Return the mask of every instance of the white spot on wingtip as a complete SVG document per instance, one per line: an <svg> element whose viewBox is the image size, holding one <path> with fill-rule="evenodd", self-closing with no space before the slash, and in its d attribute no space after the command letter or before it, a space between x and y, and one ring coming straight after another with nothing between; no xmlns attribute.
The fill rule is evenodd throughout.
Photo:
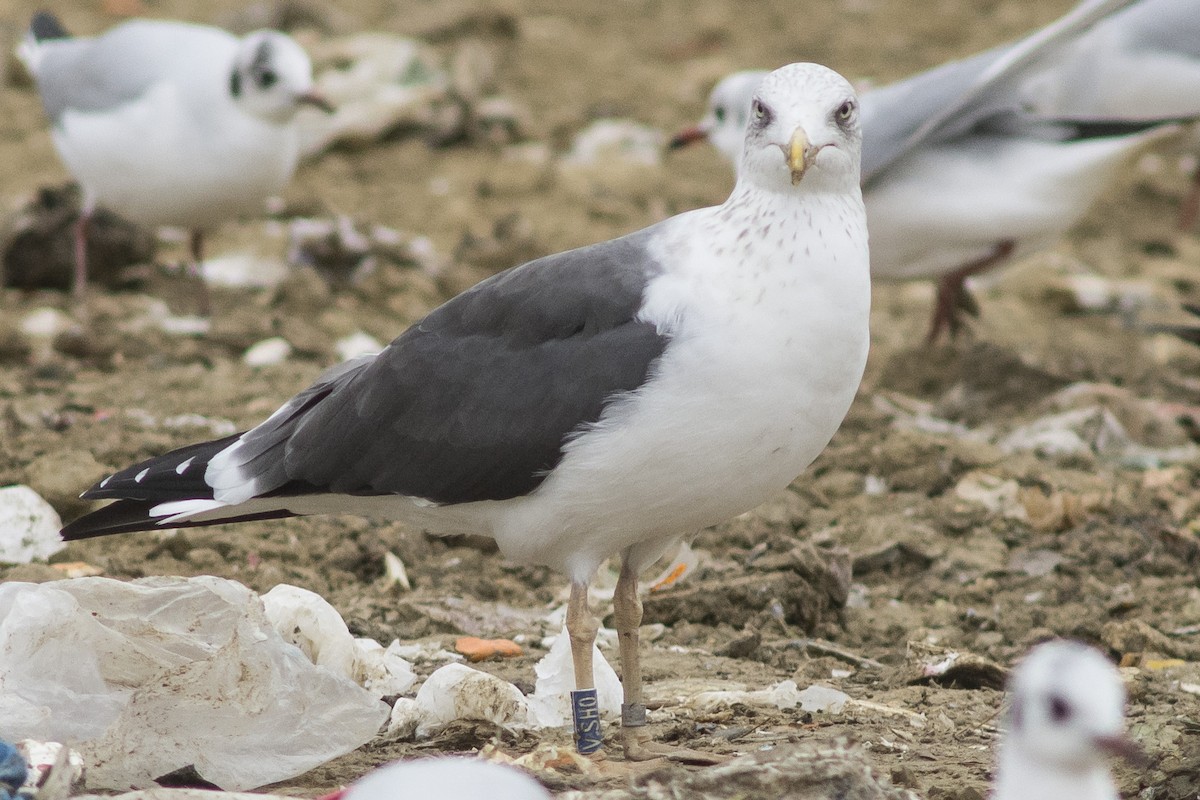
<svg viewBox="0 0 1200 800"><path fill-rule="evenodd" d="M99 488L103 488L107 486L107 485L111 480L113 476L109 475L102 480L99 484Z"/></svg>
<svg viewBox="0 0 1200 800"><path fill-rule="evenodd" d="M228 505L219 501L200 498L165 502L151 508L148 515L153 518L160 518L157 524L162 525L186 520L191 517L204 512L221 508Z"/></svg>
<svg viewBox="0 0 1200 800"><path fill-rule="evenodd" d="M141 483L145 478L149 472L149 467L139 472L134 478L135 483Z"/></svg>
<svg viewBox="0 0 1200 800"><path fill-rule="evenodd" d="M178 465L175 470L177 474L182 475L190 466L194 460L194 457L190 457Z"/></svg>

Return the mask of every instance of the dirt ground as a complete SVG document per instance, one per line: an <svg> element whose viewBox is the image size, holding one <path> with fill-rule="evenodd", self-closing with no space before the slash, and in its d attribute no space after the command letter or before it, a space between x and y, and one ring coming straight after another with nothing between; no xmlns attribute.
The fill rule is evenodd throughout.
<svg viewBox="0 0 1200 800"><path fill-rule="evenodd" d="M1153 757L1149 769L1116 768L1123 796L1163 800L1200 794L1200 460L1200 349L1144 329L1145 322L1177 320L1179 302L1200 302L1200 238L1173 230L1174 212L1189 183L1177 150L1166 147L1136 160L1085 222L1055 249L1020 263L980 290L982 315L966 337L928 350L921 344L933 291L927 284L876 287L870 364L858 400L829 448L783 498L697 538L704 563L681 585L647 601L648 623L660 623L643 659L656 736L721 754L747 753L772 743L850 738L860 743L883 775L927 798L979 798L986 792L1004 699L994 672L965 671L939 682L919 679L921 654L957 649L1008 667L1033 643L1056 634L1095 643L1128 666L1130 730ZM0 303L0 484L29 483L70 519L82 509L72 496L113 468L214 434L213 419L252 426L336 359L332 342L358 328L385 342L438 302L491 272L529 258L629 232L677 212L723 200L732 175L714 151L701 147L667 155L660 165L569 175L552 167L580 130L601 117L633 119L669 134L699 118L711 83L728 71L805 60L824 62L853 78L884 82L1013 37L1062 13L1071 0L842 0L838 2L667 0L659 2L356 0L324 12L324 37L373 28L427 39L447 59L469 42L493 58L497 91L522 109L521 146L545 145L550 164L514 156L517 147L472 139L434 148L421 137L398 137L363 148L329 152L303 165L285 195L282 214L339 215L428 237L449 266L436 280L418 269L390 266L366 286L331 286L309 274L293 274L278 289L217 291L213 330L195 337L118 330L117 323L145 313L148 293L187 313L192 295L184 280L160 270L138 291L99 294L83 327L45 347L23 341L15 326L45 305L74 313L62 292L2 290ZM480 665L528 689L544 630L529 622L563 601L565 581L547 570L507 564L482 541L433 539L395 524L316 518L186 532L169 540L138 534L72 545L52 560L90 562L112 577L215 574L262 591L284 581L317 591L334 603L359 635L452 642L456 635L527 637L524 657ZM38 189L65 181L32 89L12 76L0 92L0 201L14 210ZM315 797L393 758L496 746L514 756L567 733L519 734L465 724L428 741L375 743L273 789ZM863 703L833 715L739 705L712 711L672 712L675 695L703 688L767 688L789 678L835 686ZM1022 448L1031 424L1067 410L1093 414L1074 428L1083 449ZM264 220L244 220L215 232L214 255L249 244L280 258L284 242ZM54 6L72 31L96 32L114 23L99 0L64 0ZM152 15L220 21L238 4L145 0ZM282 364L250 368L240 358L249 344L279 334L296 348ZM404 560L414 589L400 595L378 584L387 550ZM563 774L550 789L620 789L625 779ZM1110 311L1086 309L1075 291L1081 275L1113 294ZM11 43L39 3L8 1L0 15ZM854 566L850 585L812 585L838 559ZM54 573L36 565L0 571L0 579L43 579ZM170 243L157 256L164 265L182 256ZM699 767L675 766L666 779L681 780Z"/></svg>

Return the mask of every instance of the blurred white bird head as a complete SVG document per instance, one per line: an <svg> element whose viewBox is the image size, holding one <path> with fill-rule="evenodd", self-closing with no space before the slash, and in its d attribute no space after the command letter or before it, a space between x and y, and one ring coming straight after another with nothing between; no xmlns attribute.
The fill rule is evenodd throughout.
<svg viewBox="0 0 1200 800"><path fill-rule="evenodd" d="M332 112L332 105L314 90L311 61L303 48L289 36L276 31L263 30L251 33L243 38L236 54L230 78L229 91L235 103L252 115L277 123L284 123L290 120L302 105L310 105Z"/></svg>
<svg viewBox="0 0 1200 800"><path fill-rule="evenodd" d="M1113 664L1098 651L1079 642L1051 641L1034 648L1015 670L1010 680L1011 702L1005 748L1019 754L1022 764L1040 764L1043 768L1074 772L1106 767L1107 756L1114 754L1135 760L1142 758L1141 751L1126 735L1124 729L1125 692L1119 673Z"/></svg>

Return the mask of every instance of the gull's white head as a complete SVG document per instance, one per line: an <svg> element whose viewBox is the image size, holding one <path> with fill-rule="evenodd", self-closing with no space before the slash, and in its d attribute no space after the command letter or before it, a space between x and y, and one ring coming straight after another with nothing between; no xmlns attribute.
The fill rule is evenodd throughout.
<svg viewBox="0 0 1200 800"><path fill-rule="evenodd" d="M997 800L1015 800L1019 795L1034 800L1039 796L1034 788L1058 784L1079 789L1071 794L1081 797L1114 796L1106 758L1115 754L1135 761L1142 757L1140 749L1124 735L1125 690L1114 664L1093 648L1074 641L1051 641L1035 647L1014 671L1008 684L1011 693L1007 735L1003 741L998 774Z"/></svg>
<svg viewBox="0 0 1200 800"><path fill-rule="evenodd" d="M277 123L288 122L301 105L309 104L327 111L333 110L326 100L314 91L311 62L305 51L291 37L276 31L264 30L249 34L240 41L229 80L229 92L235 103L252 115Z"/></svg>
<svg viewBox="0 0 1200 800"><path fill-rule="evenodd" d="M788 191L799 184L807 191L857 191L859 183L861 140L858 99L851 85L839 74L823 66L810 63L795 63L770 72L760 83L751 100L739 170L739 183L746 182L771 190Z"/></svg>

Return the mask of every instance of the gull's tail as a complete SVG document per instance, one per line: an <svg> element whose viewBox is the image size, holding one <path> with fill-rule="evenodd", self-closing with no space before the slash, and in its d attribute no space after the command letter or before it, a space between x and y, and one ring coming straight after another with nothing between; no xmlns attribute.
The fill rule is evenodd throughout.
<svg viewBox="0 0 1200 800"><path fill-rule="evenodd" d="M286 517L295 515L280 508L278 502L263 501L232 505L215 501L212 488L203 479L210 459L240 438L238 434L226 438L184 447L117 472L101 481L80 495L87 500L116 499L116 502L76 519L62 529L61 536L68 541L143 530L202 526L233 522Z"/></svg>

